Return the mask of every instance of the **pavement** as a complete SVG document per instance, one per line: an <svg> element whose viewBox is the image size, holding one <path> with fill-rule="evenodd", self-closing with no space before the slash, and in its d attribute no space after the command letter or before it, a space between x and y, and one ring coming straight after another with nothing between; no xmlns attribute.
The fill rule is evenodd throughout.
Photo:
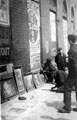
<svg viewBox="0 0 77 120"><path fill-rule="evenodd" d="M18 96L17 96L9 101L2 104L1 107L1 117L2 119L0 120L77 120L77 112L76 112L72 110L71 113L60 113L59 114L58 109L62 108L63 104L63 93L61 93L51 92L50 90L53 85L51 84L43 84L42 86L37 89L34 89L30 91L27 94L26 92L21 95L27 98L25 99L27 100L20 100L19 101ZM75 93L73 90L72 95L72 108L76 108Z"/></svg>

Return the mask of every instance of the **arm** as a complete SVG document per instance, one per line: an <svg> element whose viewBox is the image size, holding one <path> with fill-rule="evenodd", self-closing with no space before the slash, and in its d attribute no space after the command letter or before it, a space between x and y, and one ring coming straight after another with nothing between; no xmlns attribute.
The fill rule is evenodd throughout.
<svg viewBox="0 0 77 120"><path fill-rule="evenodd" d="M57 54L55 57L55 61L57 64L58 61Z"/></svg>
<svg viewBox="0 0 77 120"><path fill-rule="evenodd" d="M76 63L76 61L74 53L71 49L69 52L69 61L70 65L75 65Z"/></svg>
<svg viewBox="0 0 77 120"><path fill-rule="evenodd" d="M67 67L67 63L66 58L67 58L65 54L64 55L64 66Z"/></svg>

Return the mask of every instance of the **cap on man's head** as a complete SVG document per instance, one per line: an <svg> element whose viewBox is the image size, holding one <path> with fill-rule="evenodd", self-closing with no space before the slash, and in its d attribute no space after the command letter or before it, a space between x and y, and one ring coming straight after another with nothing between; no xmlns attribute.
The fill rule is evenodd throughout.
<svg viewBox="0 0 77 120"><path fill-rule="evenodd" d="M62 49L63 48L58 48L58 51L61 51Z"/></svg>
<svg viewBox="0 0 77 120"><path fill-rule="evenodd" d="M53 58L49 57L48 56L47 61L52 61L52 59Z"/></svg>
<svg viewBox="0 0 77 120"><path fill-rule="evenodd" d="M76 36L73 34L69 34L68 36L68 40L73 42L73 44L76 40Z"/></svg>

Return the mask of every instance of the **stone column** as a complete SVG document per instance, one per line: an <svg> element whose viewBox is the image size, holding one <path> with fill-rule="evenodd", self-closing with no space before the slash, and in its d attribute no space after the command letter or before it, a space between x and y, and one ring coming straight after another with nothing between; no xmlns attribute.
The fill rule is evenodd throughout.
<svg viewBox="0 0 77 120"><path fill-rule="evenodd" d="M51 53L51 49L50 51L51 47L51 41L50 28L50 16L49 12L50 14L49 4L49 0L40 0L40 8L41 16L40 14L41 22L41 45L42 43L41 49L42 55L41 53L42 57L42 61L43 61L48 57L50 57Z"/></svg>

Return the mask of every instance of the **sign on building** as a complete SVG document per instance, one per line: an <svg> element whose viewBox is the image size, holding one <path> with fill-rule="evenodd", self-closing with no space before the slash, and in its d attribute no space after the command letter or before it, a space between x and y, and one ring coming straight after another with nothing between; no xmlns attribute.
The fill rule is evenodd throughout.
<svg viewBox="0 0 77 120"><path fill-rule="evenodd" d="M0 24L3 25L9 25L9 0L0 0Z"/></svg>
<svg viewBox="0 0 77 120"><path fill-rule="evenodd" d="M34 69L39 69L40 67L40 17L39 8L39 4L30 0L27 0L27 4L28 14L28 18L29 32L29 38L30 52L30 63L31 71L36 70Z"/></svg>
<svg viewBox="0 0 77 120"><path fill-rule="evenodd" d="M0 27L0 65L3 64L8 64L6 63L10 62L11 58L11 50L10 39L10 35L9 28L5 27Z"/></svg>

